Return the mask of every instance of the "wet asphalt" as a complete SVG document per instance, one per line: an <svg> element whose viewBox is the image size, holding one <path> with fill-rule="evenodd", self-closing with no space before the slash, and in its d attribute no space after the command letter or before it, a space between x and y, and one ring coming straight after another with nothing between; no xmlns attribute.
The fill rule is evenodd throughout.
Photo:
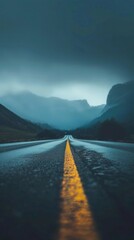
<svg viewBox="0 0 134 240"><path fill-rule="evenodd" d="M63 173L64 169L64 158L66 142L66 138L49 147L44 147L52 143L38 143L33 146L24 146L19 148L14 146L1 150L0 157L0 240L48 240L58 240L58 232L60 228L60 223L61 201L60 194L62 186ZM134 166L132 158L128 167L122 168L118 161L106 158L103 154L94 149L88 149L83 146L76 146L72 142L71 148L74 158L83 186L86 195L91 208L95 223L100 236L100 240L134 240ZM113 145L111 151L115 151ZM130 159L126 159L127 163Z"/></svg>

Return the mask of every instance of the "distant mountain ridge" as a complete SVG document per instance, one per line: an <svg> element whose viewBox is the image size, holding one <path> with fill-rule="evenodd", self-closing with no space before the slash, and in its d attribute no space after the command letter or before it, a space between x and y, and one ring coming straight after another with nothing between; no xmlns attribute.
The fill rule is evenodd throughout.
<svg viewBox="0 0 134 240"><path fill-rule="evenodd" d="M100 115L101 112L104 107L104 105L99 106L95 107L91 107L86 100L67 100L54 97L47 98L35 95L35 94L28 92L20 92L22 93L8 95L1 98L1 103L5 106L9 108L14 112L20 116L26 119L36 123L43 124L48 124L53 127L59 129L67 129L67 130L76 128L81 126L87 123Z"/></svg>

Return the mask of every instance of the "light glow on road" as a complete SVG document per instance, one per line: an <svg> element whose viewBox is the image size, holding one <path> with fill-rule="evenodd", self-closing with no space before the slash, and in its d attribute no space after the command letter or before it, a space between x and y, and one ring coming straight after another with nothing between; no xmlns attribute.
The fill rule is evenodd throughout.
<svg viewBox="0 0 134 240"><path fill-rule="evenodd" d="M58 240L67 240L71 239L76 240L98 240L100 239L96 229L91 210L86 197L79 174L76 167L70 147L69 141L67 141L65 152L64 165L64 174L63 178L61 196L62 202L61 207L60 224L60 228Z"/></svg>

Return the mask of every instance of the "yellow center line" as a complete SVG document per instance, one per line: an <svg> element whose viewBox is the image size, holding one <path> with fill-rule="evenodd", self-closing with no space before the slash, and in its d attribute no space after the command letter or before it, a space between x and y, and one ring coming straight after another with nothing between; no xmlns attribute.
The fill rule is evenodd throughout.
<svg viewBox="0 0 134 240"><path fill-rule="evenodd" d="M73 157L70 147L69 141L67 141L65 152L64 163L64 174L62 184L61 198L62 200L61 206L60 225L58 240L98 240L100 239L95 227L95 225L88 201L84 191L80 177L76 166Z"/></svg>

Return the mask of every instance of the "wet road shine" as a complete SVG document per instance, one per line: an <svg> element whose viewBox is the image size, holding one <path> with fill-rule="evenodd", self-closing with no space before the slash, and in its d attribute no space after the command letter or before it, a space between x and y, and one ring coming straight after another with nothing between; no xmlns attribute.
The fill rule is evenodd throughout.
<svg viewBox="0 0 134 240"><path fill-rule="evenodd" d="M62 184L61 198L62 202L61 208L60 223L60 229L59 233L58 240L98 240L100 239L96 229L94 221L91 210L86 197L78 171L74 160L73 157L70 146L69 141L67 141L66 145L64 161L64 174Z"/></svg>
<svg viewBox="0 0 134 240"><path fill-rule="evenodd" d="M44 141L4 144L0 144L0 240L69 240L133 240L134 238L134 176L134 144L93 141L75 139L71 136L66 135L63 139ZM73 149L73 156L71 151Z"/></svg>

